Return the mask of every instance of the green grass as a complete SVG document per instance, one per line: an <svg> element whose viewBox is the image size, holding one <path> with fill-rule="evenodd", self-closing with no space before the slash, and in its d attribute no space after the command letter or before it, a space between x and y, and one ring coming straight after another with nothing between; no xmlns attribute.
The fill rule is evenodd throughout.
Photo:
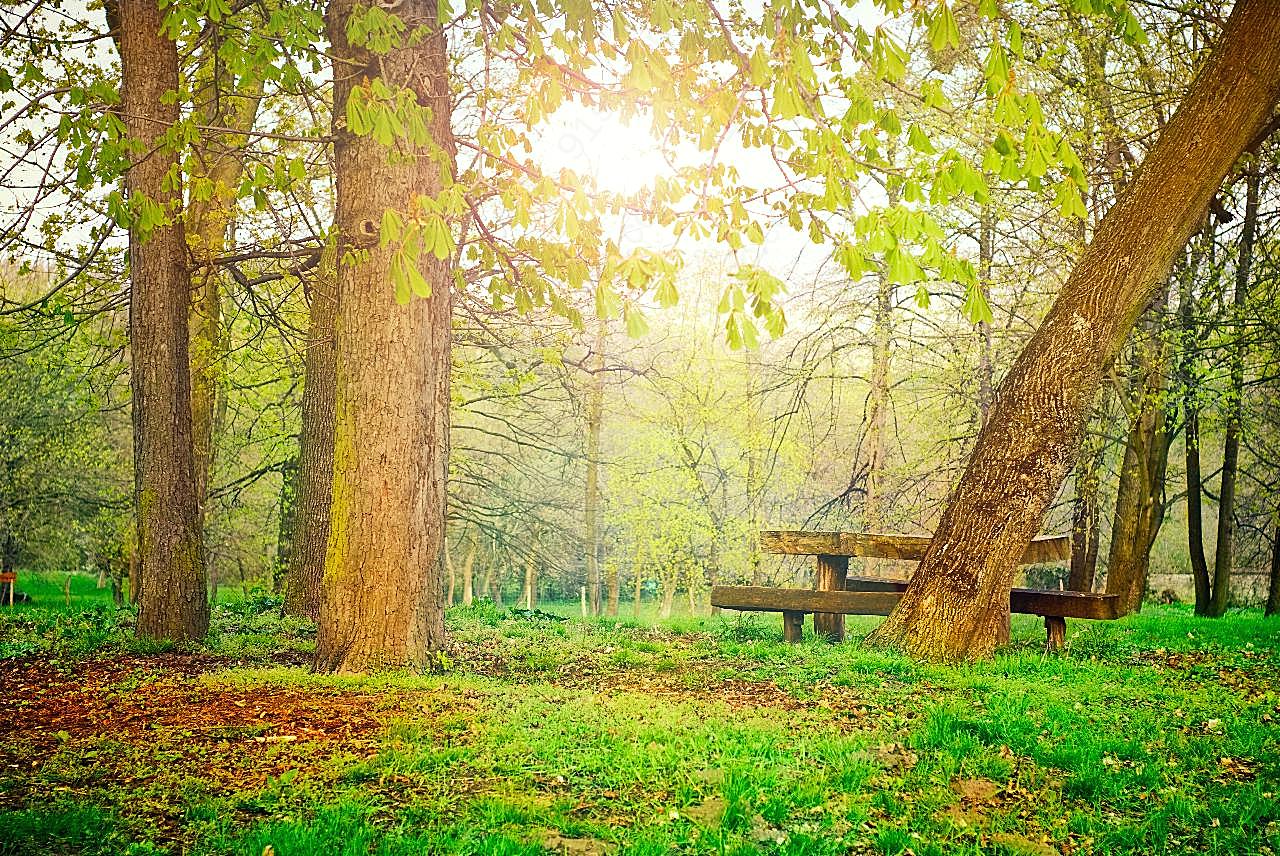
<svg viewBox="0 0 1280 856"><path fill-rule="evenodd" d="M155 721L146 731L47 733L36 726L10 736L0 777L0 854L103 853L281 854L541 853L700 854L1275 853L1280 840L1280 622L1246 610L1213 622L1179 607L1154 608L1119 622L1072 622L1065 654L1045 656L1038 621L1018 617L1011 644L990 662L959 666L929 665L851 644L781 644L777 617L682 618L666 623L517 616L483 603L448 614L454 645L436 675L319 676L273 659L307 650L311 628L280 621L269 598L222 606L210 650L249 663L178 678L138 663L135 676L110 685L117 711L139 692L188 698L193 710L237 711L268 704L266 718L223 723ZM74 615L52 610L42 625L62 641L34 637L32 657L92 649L98 638L88 631L76 646ZM265 742L342 706L343 717L369 717L364 729ZM127 655L127 629L101 643L113 657ZM63 656L63 669L91 672L95 665ZM855 638L875 625L871 618L849 621ZM542 609L571 616L574 604Z"/></svg>

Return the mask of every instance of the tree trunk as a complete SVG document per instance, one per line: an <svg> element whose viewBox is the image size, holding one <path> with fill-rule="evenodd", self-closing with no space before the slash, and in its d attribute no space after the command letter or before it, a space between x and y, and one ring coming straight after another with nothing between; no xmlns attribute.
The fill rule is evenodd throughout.
<svg viewBox="0 0 1280 856"><path fill-rule="evenodd" d="M1072 548L1068 587L1071 591L1092 592L1095 583L1097 560L1100 543L1099 508L1100 472L1104 447L1101 441L1087 442L1077 465L1075 479L1075 495L1073 506Z"/></svg>
<svg viewBox="0 0 1280 856"><path fill-rule="evenodd" d="M504 607L503 594L502 567L497 563L495 554L495 561L493 565L489 570L488 579L488 589L492 602L499 608Z"/></svg>
<svg viewBox="0 0 1280 856"><path fill-rule="evenodd" d="M634 580L633 601L633 618L638 620L640 616L642 593L642 579L639 562L637 561L634 566L633 571Z"/></svg>
<svg viewBox="0 0 1280 856"><path fill-rule="evenodd" d="M1280 17L1269 0L1239 0L1218 45L1132 182L1103 220L1048 315L1002 383L968 465L941 518L929 548L900 603L871 638L930 658L953 659L990 655L1009 616L1009 594L1022 552L1040 527L1046 511L1076 455L1082 430L1107 366L1115 359L1132 327L1167 278L1174 259L1204 216L1209 200L1236 159L1264 125L1280 93Z"/></svg>
<svg viewBox="0 0 1280 856"><path fill-rule="evenodd" d="M978 401L981 425L985 425L988 419L993 395L994 377L993 342L990 322L981 321L977 324L980 341L980 350L978 388ZM979 270L980 286L985 296L989 296L994 249L994 217L989 206L983 206L980 219L979 250Z"/></svg>
<svg viewBox="0 0 1280 856"><path fill-rule="evenodd" d="M276 558L272 580L272 590L276 593L283 593L285 589L286 574L293 548L294 533L296 526L298 467L298 460L296 456L284 462L281 468L281 486L278 499Z"/></svg>
<svg viewBox="0 0 1280 856"><path fill-rule="evenodd" d="M221 82L232 75L215 54L204 61L201 98L195 107L205 128L225 128L225 131L204 130L191 160L192 199L186 213L186 239L194 265L193 288L189 322L195 479L202 520L218 422L222 344L218 259L224 252L236 204L248 143L247 133L254 127L264 82L257 74L235 81L228 88Z"/></svg>
<svg viewBox="0 0 1280 856"><path fill-rule="evenodd" d="M457 573L446 542L444 550L444 555L447 577L447 587L445 597L445 604L446 608L454 606Z"/></svg>
<svg viewBox="0 0 1280 856"><path fill-rule="evenodd" d="M1195 615L1207 615L1211 606L1211 581L1204 548L1203 527L1203 483L1200 457L1199 384L1195 369L1196 349L1200 340L1195 314L1194 282L1199 268L1199 258L1193 250L1180 279L1179 308L1182 353L1179 362L1179 380L1183 395L1185 460L1187 493L1187 532L1189 557L1194 587ZM1204 233L1209 247L1213 245L1211 227Z"/></svg>
<svg viewBox="0 0 1280 856"><path fill-rule="evenodd" d="M662 590L661 605L659 615L660 619L670 619L673 613L673 605L677 587L673 579L663 585Z"/></svg>
<svg viewBox="0 0 1280 856"><path fill-rule="evenodd" d="M328 244L325 249L315 275L311 280L308 335L306 345L292 543L286 575L285 614L314 619L319 617L333 497L336 375L337 367L336 316L337 290L336 244Z"/></svg>
<svg viewBox="0 0 1280 856"><path fill-rule="evenodd" d="M761 485L761 464L759 452L760 440L760 415L758 399L757 378L759 368L755 350L744 349L746 380L745 398L747 427L746 446L746 499L748 507L749 568L751 585L758 586L763 584L762 553L759 546Z"/></svg>
<svg viewBox="0 0 1280 856"><path fill-rule="evenodd" d="M184 641L200 640L208 630L209 613L192 444L192 408L188 354L188 314L191 292L182 215L179 154L167 146L164 136L180 117L176 94L179 88L177 44L164 34L163 14L155 0L122 0L120 4L123 113L129 136L139 146L137 158L126 174L126 187L134 217L144 204L164 207L167 219L145 235L136 223L130 228L130 330L140 602L137 633L144 638Z"/></svg>
<svg viewBox="0 0 1280 856"><path fill-rule="evenodd" d="M532 610L536 607L537 593L537 570L535 554L532 543L525 559L523 594L524 605L526 610Z"/></svg>
<svg viewBox="0 0 1280 856"><path fill-rule="evenodd" d="M1116 501L1107 569L1107 594L1118 594L1123 612L1139 612L1146 592L1150 553L1164 516L1164 498L1169 442L1166 427L1166 395L1168 383L1168 354L1160 326L1161 306L1156 306L1134 336L1134 416L1126 444Z"/></svg>
<svg viewBox="0 0 1280 856"><path fill-rule="evenodd" d="M426 668L429 654L446 642L440 591L446 517L445 485L449 453L449 378L451 343L451 264L424 250L414 263L431 294L399 306L392 283L392 259L399 246L381 246L378 238L385 211L416 212L420 195L435 197L442 191L453 160L448 50L435 3L413 0L397 8L418 28L405 45L375 56L347 42L347 20L360 7L352 0L332 0L325 15L334 61L334 137L338 247L337 367L333 498L314 666L320 672L359 672L383 668ZM401 138L390 152L370 136L356 136L346 127L346 104L354 89L380 76L393 91L408 90L431 114L427 127L434 145L417 146Z"/></svg>
<svg viewBox="0 0 1280 856"><path fill-rule="evenodd" d="M464 606L471 606L474 599L474 590L473 586L474 574L474 561L476 556L477 546L473 540L470 545L468 554L463 566L463 590L462 601Z"/></svg>
<svg viewBox="0 0 1280 856"><path fill-rule="evenodd" d="M1245 361L1244 318L1249 296L1252 259L1255 239L1262 169L1256 166L1247 176L1247 196L1235 282L1233 323L1237 340L1232 343L1231 367L1216 537L1213 588L1209 616L1218 617L1224 615L1230 600L1230 581L1234 560L1235 503L1242 424Z"/></svg>
<svg viewBox="0 0 1280 856"><path fill-rule="evenodd" d="M590 378L587 407L587 420L586 477L584 511L586 535L586 565L592 615L599 615L601 611L601 592L600 543L598 519L600 446L603 417L603 387L604 381L603 362L606 337L606 323L603 318L598 321L594 346L590 361ZM616 614L616 599L611 596L610 604L611 614Z"/></svg>
<svg viewBox="0 0 1280 856"><path fill-rule="evenodd" d="M1280 525L1277 525L1273 539L1269 578L1268 595L1264 612L1265 617L1280 614Z"/></svg>
<svg viewBox="0 0 1280 856"><path fill-rule="evenodd" d="M868 428L865 439L866 481L866 497L864 507L863 530L871 532L881 531L884 525L883 484L887 442L889 394L892 348L892 311L895 288L885 276L880 276L878 285L876 309L874 316L874 339L870 388L867 407ZM875 568L874 560L868 560L867 569Z"/></svg>
<svg viewBox="0 0 1280 856"><path fill-rule="evenodd" d="M1205 554L1203 530L1202 478L1200 459L1200 433L1198 409L1187 408L1185 429L1187 498L1188 547L1195 594L1195 615L1209 615L1212 607L1212 583Z"/></svg>

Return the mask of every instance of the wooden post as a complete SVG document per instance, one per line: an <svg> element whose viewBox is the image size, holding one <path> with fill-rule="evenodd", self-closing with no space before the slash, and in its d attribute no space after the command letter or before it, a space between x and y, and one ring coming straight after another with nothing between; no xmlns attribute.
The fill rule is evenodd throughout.
<svg viewBox="0 0 1280 856"><path fill-rule="evenodd" d="M1066 625L1066 618L1057 616L1045 616L1046 638L1046 652L1057 652L1062 649L1065 641Z"/></svg>
<svg viewBox="0 0 1280 856"><path fill-rule="evenodd" d="M849 561L847 556L819 555L817 559L817 571L815 579L815 589L819 591L844 591ZM843 614L814 613L814 632L833 641L843 641L845 620Z"/></svg>
<svg viewBox="0 0 1280 856"><path fill-rule="evenodd" d="M798 643L802 641L803 635L803 630L804 612L783 611L783 625L784 641L791 643Z"/></svg>

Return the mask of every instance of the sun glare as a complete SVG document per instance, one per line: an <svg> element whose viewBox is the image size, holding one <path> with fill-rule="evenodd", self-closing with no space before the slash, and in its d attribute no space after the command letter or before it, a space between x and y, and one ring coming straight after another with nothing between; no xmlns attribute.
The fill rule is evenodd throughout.
<svg viewBox="0 0 1280 856"><path fill-rule="evenodd" d="M563 107L554 114L546 125L535 150L545 170L552 174L566 168L593 178L601 189L616 193L631 194L652 183L654 179L671 171L643 117L634 117L626 124L617 116L571 103Z"/></svg>

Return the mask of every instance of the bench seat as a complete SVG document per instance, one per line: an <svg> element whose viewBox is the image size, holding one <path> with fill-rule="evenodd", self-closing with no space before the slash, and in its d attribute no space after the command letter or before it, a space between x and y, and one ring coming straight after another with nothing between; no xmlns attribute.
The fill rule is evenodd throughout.
<svg viewBox="0 0 1280 856"><path fill-rule="evenodd" d="M845 591L832 591L751 586L716 586L711 589L711 604L716 607L744 611L771 611L784 613L784 635L787 641L799 641L803 615L811 613L842 615L888 615L897 604L907 586L907 581L850 576L845 582ZM1065 635L1065 618L1080 618L1110 620L1121 616L1119 596L1065 591L1050 591L1016 588L1010 594L1010 612L1037 615L1045 618L1049 648L1059 648Z"/></svg>

